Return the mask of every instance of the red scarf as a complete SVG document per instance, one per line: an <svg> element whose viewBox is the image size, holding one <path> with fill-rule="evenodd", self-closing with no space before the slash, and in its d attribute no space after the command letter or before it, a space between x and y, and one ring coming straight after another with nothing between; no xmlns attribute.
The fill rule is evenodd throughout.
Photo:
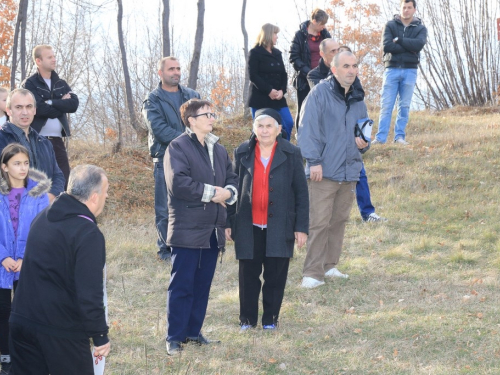
<svg viewBox="0 0 500 375"><path fill-rule="evenodd" d="M254 170L252 198L252 216L253 224L263 225L267 225L267 219L269 195L269 175L277 143L276 141L275 143L266 169L261 160L261 154L258 140L255 147Z"/></svg>

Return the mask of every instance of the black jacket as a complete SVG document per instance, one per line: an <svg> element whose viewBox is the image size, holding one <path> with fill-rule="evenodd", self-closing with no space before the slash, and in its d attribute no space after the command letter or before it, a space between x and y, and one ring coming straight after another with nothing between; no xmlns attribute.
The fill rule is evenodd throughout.
<svg viewBox="0 0 500 375"><path fill-rule="evenodd" d="M10 321L19 324L30 327L36 332L71 339L83 339L92 337L95 347L108 343L108 327L106 323L103 299L103 270L106 259L104 237L96 225L95 217L85 205L68 194L62 194L46 209L34 219L28 236L25 255L20 278L12 308Z"/></svg>
<svg viewBox="0 0 500 375"><path fill-rule="evenodd" d="M67 113L73 113L77 111L79 105L79 101L77 95L71 92L71 88L64 80L60 79L56 72L52 71L51 76L51 89L49 89L42 76L37 72L25 80L20 86L32 92L36 100L36 114L33 122L31 125L38 133L46 123L48 118L52 119L57 118L61 122L63 129L61 136L66 137L71 135L67 115ZM70 92L71 99L62 99L60 98ZM53 100L51 105L44 102L48 100Z"/></svg>
<svg viewBox="0 0 500 375"><path fill-rule="evenodd" d="M328 76L332 74L331 69L326 66L324 62L323 58L320 58L319 63L317 67L309 71L308 75L307 73L307 78L309 85L311 89L316 85L323 79L327 78Z"/></svg>
<svg viewBox="0 0 500 375"><path fill-rule="evenodd" d="M143 102L142 111L143 116L149 131L148 140L148 144L151 156L161 162L169 143L180 135L185 131L185 127L181 119L179 109L169 99L162 87L160 82L157 88L151 92ZM189 88L179 85L179 89L181 93L183 103L193 98L199 99L200 95L195 91Z"/></svg>
<svg viewBox="0 0 500 375"><path fill-rule="evenodd" d="M302 90L307 89L308 85L307 79L307 75L311 69L311 57L309 47L307 40L308 36L307 28L310 21L302 22L297 32L296 32L290 48L290 53L289 60L295 71L293 82L294 87L298 90ZM332 37L325 28L324 28L321 32L321 40Z"/></svg>
<svg viewBox="0 0 500 375"><path fill-rule="evenodd" d="M277 136L277 144L271 166L269 178L269 194L266 251L266 257L280 257L289 258L293 256L294 242L294 232L308 233L309 225L309 204L308 189L300 149L282 138ZM249 140L244 142L234 151L233 171L239 176L238 200L236 204L227 208L229 217L227 225L232 231L231 235L235 243L236 259L253 259L253 245L252 194L254 163L256 142L254 134Z"/></svg>
<svg viewBox="0 0 500 375"><path fill-rule="evenodd" d="M205 183L210 185L224 187L230 184L237 189L237 177L232 171L230 159L224 147L217 142L214 146L214 171L212 167L207 149L201 145L194 133L190 135L184 133L171 142L165 154L164 166L168 195L168 206L169 216L167 246L187 248L210 248L210 237L215 228L219 247L224 249L225 241L226 209L219 204L212 202L205 203L201 201L203 196Z"/></svg>
<svg viewBox="0 0 500 375"><path fill-rule="evenodd" d="M420 61L420 53L427 41L427 30L420 19L415 17L409 26L405 27L401 20L399 15L395 15L393 20L387 22L384 28L382 36L383 51L384 53L383 59L385 67L395 67L416 69ZM397 42L392 41L398 36Z"/></svg>
<svg viewBox="0 0 500 375"><path fill-rule="evenodd" d="M52 144L45 137L41 136L33 129L29 130L35 133L37 149L36 148L37 161L30 160L30 166L35 168L45 173L52 182L50 193L56 196L64 191L65 181L64 175L57 164ZM8 144L15 143L20 143L20 139L18 138L17 134L12 131L11 127L16 126L8 121L2 126L0 128L0 154Z"/></svg>
<svg viewBox="0 0 500 375"><path fill-rule="evenodd" d="M287 106L285 97L279 100L273 100L268 96L272 89L282 90L285 95L287 88L287 73L285 69L282 57L282 52L275 48L272 48L272 53L269 53L263 46L256 46L250 50L248 58L248 65L250 84L250 88L248 106L256 109L267 108L279 109Z"/></svg>

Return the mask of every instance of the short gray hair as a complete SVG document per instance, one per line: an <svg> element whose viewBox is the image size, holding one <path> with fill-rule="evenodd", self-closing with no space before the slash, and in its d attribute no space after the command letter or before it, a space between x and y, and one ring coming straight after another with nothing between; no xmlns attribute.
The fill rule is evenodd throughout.
<svg viewBox="0 0 500 375"><path fill-rule="evenodd" d="M326 44L330 42L335 42L335 39L331 38L326 38L321 41L319 48L321 52L325 52Z"/></svg>
<svg viewBox="0 0 500 375"><path fill-rule="evenodd" d="M103 176L106 176L105 171L101 168L94 165L90 165L79 165L73 169L71 171L68 182L67 193L83 203L88 201L93 193L95 192L99 194L102 188Z"/></svg>
<svg viewBox="0 0 500 375"><path fill-rule="evenodd" d="M349 56L355 56L352 52L346 51L338 53L334 56L334 57L331 64L331 67L335 67L338 68L339 66L339 62L340 58L342 55Z"/></svg>
<svg viewBox="0 0 500 375"><path fill-rule="evenodd" d="M13 90L8 94L6 102L6 108L12 109L11 106L12 97L17 94L19 94L23 96L29 96L32 98L35 109L36 107L36 100L32 92L26 89L22 88L18 88Z"/></svg>
<svg viewBox="0 0 500 375"><path fill-rule="evenodd" d="M165 64L166 61L179 61L176 57L172 56L166 56L168 57L164 57L159 61L158 66L158 70L159 70L163 71Z"/></svg>
<svg viewBox="0 0 500 375"><path fill-rule="evenodd" d="M261 115L256 118L255 119L252 126L254 131L255 131L257 126L259 123L259 121L264 120L268 118L270 118L273 120L276 127L279 128L280 124L271 116L267 115Z"/></svg>

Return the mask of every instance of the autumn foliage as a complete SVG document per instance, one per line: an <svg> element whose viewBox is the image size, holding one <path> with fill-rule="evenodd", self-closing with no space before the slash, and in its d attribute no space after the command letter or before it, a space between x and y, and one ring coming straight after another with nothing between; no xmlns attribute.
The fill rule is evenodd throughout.
<svg viewBox="0 0 500 375"><path fill-rule="evenodd" d="M7 62L10 56L14 37L15 20L17 9L17 4L12 0L3 0L0 3L0 86L5 86L9 84L10 80L10 69Z"/></svg>

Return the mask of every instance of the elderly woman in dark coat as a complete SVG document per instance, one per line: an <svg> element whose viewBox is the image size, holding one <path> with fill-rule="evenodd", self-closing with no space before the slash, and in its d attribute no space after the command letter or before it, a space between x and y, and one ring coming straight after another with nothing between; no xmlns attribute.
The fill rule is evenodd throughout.
<svg viewBox="0 0 500 375"><path fill-rule="evenodd" d="M172 249L172 268L167 300L167 317L168 321L167 344L167 351L169 355L180 353L182 343L191 341L200 344L211 343L201 333L207 307L209 294L219 252L225 245L226 204L231 205L237 201L237 177L232 170L230 159L224 147L217 142L219 138L211 133L216 116L211 110L212 106L210 102L192 99L180 106L181 116L187 131L170 143L164 158L165 174L168 194L169 220L167 243Z"/></svg>
<svg viewBox="0 0 500 375"><path fill-rule="evenodd" d="M264 284L262 288L263 300L263 309L262 324L264 329L276 329L285 288L289 264L289 259L293 256L294 240L300 248L306 243L309 221L309 212L308 189L300 149L281 137L281 116L273 109L266 108L257 111L253 127L254 133L251 138L240 145L234 152L233 169L239 178L238 201L236 205L228 209L228 227L226 231L226 238L235 240L236 257L239 261L240 325L242 331L256 326L258 317L258 301L261 288L260 275L263 267Z"/></svg>

